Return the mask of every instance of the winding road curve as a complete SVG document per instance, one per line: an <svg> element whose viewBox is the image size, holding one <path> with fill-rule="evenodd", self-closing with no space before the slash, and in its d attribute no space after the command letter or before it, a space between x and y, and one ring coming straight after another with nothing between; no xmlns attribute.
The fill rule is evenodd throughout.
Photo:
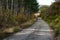
<svg viewBox="0 0 60 40"><path fill-rule="evenodd" d="M36 24L34 24L29 28L22 30L22 31L15 34L9 37L4 39L5 40L54 40L54 33L52 29L51 29L47 23L40 18L38 18L36 22L34 23Z"/></svg>

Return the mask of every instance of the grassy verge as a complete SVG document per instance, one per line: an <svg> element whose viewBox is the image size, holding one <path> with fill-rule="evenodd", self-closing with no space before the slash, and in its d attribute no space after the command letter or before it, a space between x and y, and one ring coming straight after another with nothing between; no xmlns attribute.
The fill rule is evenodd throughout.
<svg viewBox="0 0 60 40"><path fill-rule="evenodd" d="M55 30L55 37L56 37L56 40L60 40L60 16L57 16L54 18L54 16L52 18L49 18L49 19L48 18L47 19L44 19L51 27L53 30ZM54 19L53 18L54 18Z"/></svg>
<svg viewBox="0 0 60 40"><path fill-rule="evenodd" d="M21 26L16 26L4 29L3 32L0 33L0 40L2 40L4 38L9 36L22 30L29 27L33 24L34 24L35 20L36 21L35 17L34 19L28 20L28 21L21 24L19 25Z"/></svg>

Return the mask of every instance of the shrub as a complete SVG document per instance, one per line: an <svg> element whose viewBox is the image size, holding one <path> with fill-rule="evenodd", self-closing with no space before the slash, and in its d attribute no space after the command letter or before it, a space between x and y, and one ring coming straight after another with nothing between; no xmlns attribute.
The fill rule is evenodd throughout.
<svg viewBox="0 0 60 40"><path fill-rule="evenodd" d="M19 30L16 26L13 30L14 32L18 32Z"/></svg>

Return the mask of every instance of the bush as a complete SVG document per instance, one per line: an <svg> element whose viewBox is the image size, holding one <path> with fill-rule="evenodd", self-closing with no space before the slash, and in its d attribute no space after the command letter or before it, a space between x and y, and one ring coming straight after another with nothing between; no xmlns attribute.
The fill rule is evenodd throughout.
<svg viewBox="0 0 60 40"><path fill-rule="evenodd" d="M15 27L13 30L15 33L19 31L19 29Z"/></svg>
<svg viewBox="0 0 60 40"><path fill-rule="evenodd" d="M26 22L27 19L26 18L24 14L20 14L16 16L16 21L20 24L24 22Z"/></svg>

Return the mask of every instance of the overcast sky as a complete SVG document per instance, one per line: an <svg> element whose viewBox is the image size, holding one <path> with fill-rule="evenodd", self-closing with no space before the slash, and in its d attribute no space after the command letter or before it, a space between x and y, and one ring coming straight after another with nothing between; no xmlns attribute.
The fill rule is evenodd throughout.
<svg viewBox="0 0 60 40"><path fill-rule="evenodd" d="M54 2L54 0L37 0L40 6L41 5L51 5L52 2Z"/></svg>

